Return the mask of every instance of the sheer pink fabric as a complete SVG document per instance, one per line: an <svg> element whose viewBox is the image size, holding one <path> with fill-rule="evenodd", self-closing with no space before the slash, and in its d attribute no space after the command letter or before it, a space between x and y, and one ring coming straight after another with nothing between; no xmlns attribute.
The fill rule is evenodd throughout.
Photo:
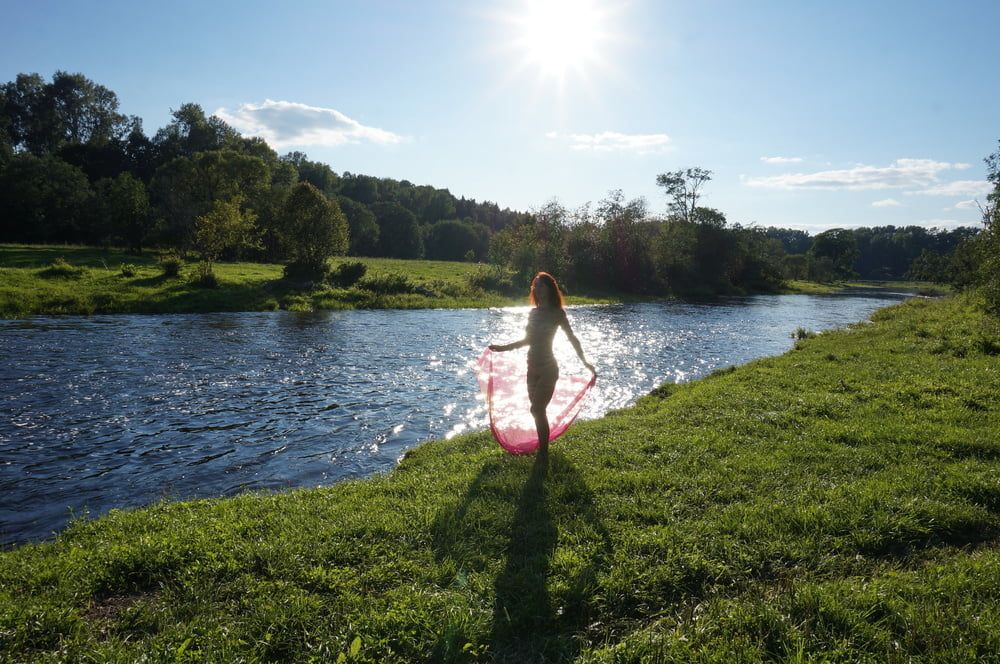
<svg viewBox="0 0 1000 664"><path fill-rule="evenodd" d="M539 443L534 420L530 412L530 404L526 384L526 354L525 350L494 352L486 348L478 360L478 378L481 389L486 399L492 434L503 449L512 454L528 454L537 450ZM581 409L584 397L596 382L596 376L560 375L547 411L550 428L550 443L566 431Z"/></svg>

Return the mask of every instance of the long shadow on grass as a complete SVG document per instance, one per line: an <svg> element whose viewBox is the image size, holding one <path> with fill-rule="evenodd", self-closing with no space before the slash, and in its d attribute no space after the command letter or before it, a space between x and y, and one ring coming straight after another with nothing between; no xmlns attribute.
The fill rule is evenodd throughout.
<svg viewBox="0 0 1000 664"><path fill-rule="evenodd" d="M503 568L495 575L493 613L490 634L490 652L497 661L533 662L570 660L579 652L586 627L592 622L593 608L591 604L599 574L610 551L610 537L598 515L589 488L571 462L555 451L547 459L539 455L532 459L504 457L486 462L454 509L439 514L435 530L435 549L439 560L453 560L460 574L496 569L495 561L503 560ZM553 565L561 534L573 544L565 546L565 563Z"/></svg>

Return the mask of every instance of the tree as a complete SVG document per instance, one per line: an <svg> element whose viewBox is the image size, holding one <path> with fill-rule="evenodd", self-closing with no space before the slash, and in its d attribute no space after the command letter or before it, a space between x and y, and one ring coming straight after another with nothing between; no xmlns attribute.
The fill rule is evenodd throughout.
<svg viewBox="0 0 1000 664"><path fill-rule="evenodd" d="M987 197L987 204L981 207L984 228L978 239L980 262L977 277L977 282L985 298L987 311L1000 316L1000 147L997 151L984 159L987 166L987 179L994 185L994 189Z"/></svg>
<svg viewBox="0 0 1000 664"><path fill-rule="evenodd" d="M828 258L831 262L835 274L843 278L848 278L855 275L854 264L859 255L856 238L850 230L834 228L819 234L814 238L812 246L809 251L810 255L817 259Z"/></svg>
<svg viewBox="0 0 1000 664"><path fill-rule="evenodd" d="M671 291L678 292L688 290L696 285L694 273L695 256L697 241L696 224L678 219L670 219L660 225L654 248L654 262L658 278L661 284Z"/></svg>
<svg viewBox="0 0 1000 664"><path fill-rule="evenodd" d="M363 204L370 206L384 199L380 195L379 179L365 175L354 175L348 172L344 172L340 182L339 193Z"/></svg>
<svg viewBox="0 0 1000 664"><path fill-rule="evenodd" d="M685 221L691 222L695 221L695 211L697 207L701 189L705 183L711 180L711 171L696 167L659 174L656 179L657 185L663 188L669 199L668 204L668 211L673 215Z"/></svg>
<svg viewBox="0 0 1000 664"><path fill-rule="evenodd" d="M781 265L782 275L787 279L804 280L808 278L808 257L804 254L787 254L782 258Z"/></svg>
<svg viewBox="0 0 1000 664"><path fill-rule="evenodd" d="M51 155L36 156L28 152L14 155L0 173L0 237L5 241L40 242L81 242L88 239L84 225L91 203L93 193L85 174L79 169Z"/></svg>
<svg viewBox="0 0 1000 664"><path fill-rule="evenodd" d="M4 84L0 90L0 111L3 115L0 126L5 128L7 139L13 148L40 154L55 152L67 144L83 144L104 145L122 136L127 126L127 118L118 112L118 100L115 93L80 74L57 71L49 84L39 74L19 74L15 81Z"/></svg>
<svg viewBox="0 0 1000 664"><path fill-rule="evenodd" d="M780 240L783 246L784 250L787 254L805 254L811 246L812 242L812 238L806 231L784 228L772 227L766 228L765 233L768 237Z"/></svg>
<svg viewBox="0 0 1000 664"><path fill-rule="evenodd" d="M194 219L208 212L216 200L230 200L239 197L245 206L255 210L262 209L270 184L270 174L267 166L261 158L242 154L233 150L226 149L197 153L189 157L178 157L158 169L150 187L152 197L165 217L163 233L167 241L186 247L193 241Z"/></svg>
<svg viewBox="0 0 1000 664"><path fill-rule="evenodd" d="M325 163L309 161L306 154L299 152L292 152L282 156L281 160L294 166L298 173L298 179L312 184L326 195L332 197L337 193L340 182L339 176Z"/></svg>
<svg viewBox="0 0 1000 664"><path fill-rule="evenodd" d="M353 256L373 256L378 253L380 232L375 216L367 206L345 196L337 196L336 200L347 220L349 227L349 254Z"/></svg>
<svg viewBox="0 0 1000 664"><path fill-rule="evenodd" d="M156 149L152 141L148 138L143 130L141 117L131 116L129 129L124 141L123 146L126 168L136 177L148 185L156 169Z"/></svg>
<svg viewBox="0 0 1000 664"><path fill-rule="evenodd" d="M696 223L711 226L718 228L726 227L727 221L725 214L715 208L703 207L696 207L692 213L692 220Z"/></svg>
<svg viewBox="0 0 1000 664"><path fill-rule="evenodd" d="M653 273L647 239L643 234L640 224L647 216L645 199L639 198L627 202L621 190L613 190L597 204L596 213L597 222L603 227L606 263L604 267L604 273L608 282L617 289L629 292L641 292L647 289L648 282Z"/></svg>
<svg viewBox="0 0 1000 664"><path fill-rule="evenodd" d="M104 230L101 240L113 242L122 241L132 250L141 253L143 243L150 229L150 208L148 194L142 182L126 171L113 178L102 179L95 183L97 205L98 221L95 226Z"/></svg>
<svg viewBox="0 0 1000 664"><path fill-rule="evenodd" d="M195 220L195 246L210 269L212 263L220 258L224 252L254 248L258 246L258 236L255 224L256 216L251 210L241 210L241 201L238 196L228 200L214 200L210 211Z"/></svg>
<svg viewBox="0 0 1000 664"><path fill-rule="evenodd" d="M428 227L424 243L426 257L437 260L460 261L471 251L474 259L485 257L488 251L489 243L488 229L484 226L456 220L443 220L435 223Z"/></svg>
<svg viewBox="0 0 1000 664"><path fill-rule="evenodd" d="M281 220L280 233L283 246L292 261L286 268L286 274L314 278L320 277L326 273L328 258L346 253L348 246L348 224L337 203L331 200L310 183L300 182L293 187L285 205Z"/></svg>
<svg viewBox="0 0 1000 664"><path fill-rule="evenodd" d="M906 276L910 279L943 283L952 281L951 266L949 259L932 250L924 249L922 253L912 262Z"/></svg>
<svg viewBox="0 0 1000 664"><path fill-rule="evenodd" d="M220 150L239 137L238 133L216 116L207 117L199 104L187 103L171 112L174 119L169 124L158 131L153 140L159 155L159 163L164 164L176 158L184 156L189 157L201 152Z"/></svg>
<svg viewBox="0 0 1000 664"><path fill-rule="evenodd" d="M58 142L105 144L121 136L127 125L127 118L118 111L119 102L115 93L104 86L95 83L81 74L71 74L58 70L53 76L52 82L45 88L56 122L56 133Z"/></svg>
<svg viewBox="0 0 1000 664"><path fill-rule="evenodd" d="M577 212L578 221L567 229L565 243L566 264L562 273L563 277L560 282L573 289L607 289L605 269L606 262L606 242L605 229L589 218L586 209Z"/></svg>
<svg viewBox="0 0 1000 664"><path fill-rule="evenodd" d="M421 258L424 249L419 227L415 215L398 203L392 202L381 202L370 206L379 226L379 255L397 258Z"/></svg>

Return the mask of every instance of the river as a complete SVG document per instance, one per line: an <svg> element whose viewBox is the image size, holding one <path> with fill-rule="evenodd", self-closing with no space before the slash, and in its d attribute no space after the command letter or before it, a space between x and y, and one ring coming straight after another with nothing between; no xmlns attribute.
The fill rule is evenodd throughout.
<svg viewBox="0 0 1000 664"><path fill-rule="evenodd" d="M96 516L110 509L140 506L160 499L226 496L249 490L315 486L392 469L406 450L422 441L485 428L485 410L472 366L484 345L521 338L528 308L450 310L232 313L179 315L113 315L0 321L0 545L47 538L77 516ZM794 329L826 330L866 319L875 309L899 301L904 295L885 292L867 295L781 295L744 297L702 304L674 302L570 307L570 320L600 378L580 417L587 419L627 405L662 382L686 382L718 368L789 350ZM557 337L557 352L563 372L583 371L561 332Z"/></svg>

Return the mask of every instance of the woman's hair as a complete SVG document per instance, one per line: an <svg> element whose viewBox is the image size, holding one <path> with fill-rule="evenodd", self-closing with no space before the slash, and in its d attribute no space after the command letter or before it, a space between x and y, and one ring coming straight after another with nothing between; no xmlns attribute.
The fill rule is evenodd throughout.
<svg viewBox="0 0 1000 664"><path fill-rule="evenodd" d="M530 303L535 306L539 304L536 295L536 286L541 282L546 284L553 294L552 301L552 307L564 308L564 303L562 293L554 277L545 272L539 272L532 281L530 293Z"/></svg>

